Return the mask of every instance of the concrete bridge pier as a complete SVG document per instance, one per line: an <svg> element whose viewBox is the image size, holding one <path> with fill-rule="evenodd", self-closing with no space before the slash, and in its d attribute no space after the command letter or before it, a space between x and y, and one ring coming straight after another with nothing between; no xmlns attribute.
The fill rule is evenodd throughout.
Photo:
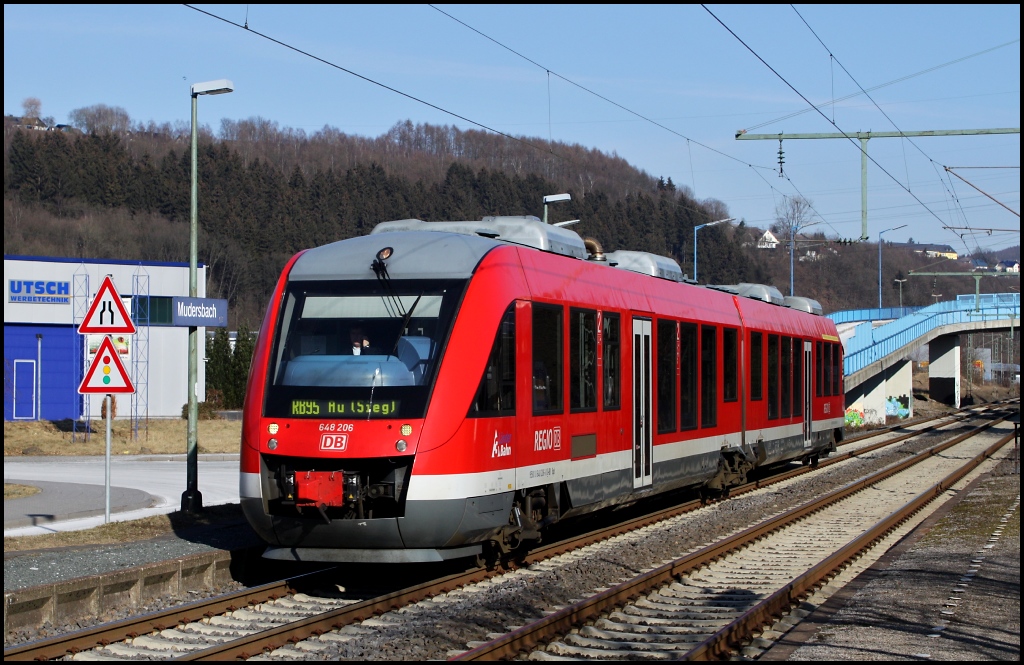
<svg viewBox="0 0 1024 665"><path fill-rule="evenodd" d="M960 336L956 334L939 336L929 343L929 391L931 399L959 408L961 403L960 367L961 361Z"/></svg>
<svg viewBox="0 0 1024 665"><path fill-rule="evenodd" d="M864 424L879 425L885 424L887 415L903 418L913 417L912 372L912 363L908 360L899 360L894 364L862 382L846 394L847 409L857 412L858 416L862 415Z"/></svg>

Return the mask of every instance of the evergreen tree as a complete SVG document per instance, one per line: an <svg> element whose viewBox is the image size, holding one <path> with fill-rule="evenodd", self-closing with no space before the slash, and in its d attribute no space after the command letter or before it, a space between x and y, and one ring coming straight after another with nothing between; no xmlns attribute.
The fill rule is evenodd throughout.
<svg viewBox="0 0 1024 665"><path fill-rule="evenodd" d="M230 382L232 367L232 355L228 333L226 328L217 328L212 337L207 335L206 354L206 375L207 401L211 401L212 391L217 391L223 404L227 406L226 396Z"/></svg>
<svg viewBox="0 0 1024 665"><path fill-rule="evenodd" d="M247 381L255 345L255 333L244 329L238 329L235 346L231 358L230 391L224 396L227 408L241 408L244 401Z"/></svg>

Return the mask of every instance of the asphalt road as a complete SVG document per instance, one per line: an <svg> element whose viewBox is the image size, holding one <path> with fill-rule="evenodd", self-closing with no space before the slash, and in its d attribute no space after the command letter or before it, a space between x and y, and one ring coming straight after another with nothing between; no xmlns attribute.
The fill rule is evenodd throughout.
<svg viewBox="0 0 1024 665"><path fill-rule="evenodd" d="M103 523L105 508L105 458L98 457L4 457L4 482L38 486L42 491L30 497L4 501L4 536L28 535L89 528ZM151 515L168 513L178 509L186 482L185 455L150 455L146 456L113 456L111 462L111 520L129 520ZM210 454L199 456L198 484L205 506L238 502L238 455Z"/></svg>

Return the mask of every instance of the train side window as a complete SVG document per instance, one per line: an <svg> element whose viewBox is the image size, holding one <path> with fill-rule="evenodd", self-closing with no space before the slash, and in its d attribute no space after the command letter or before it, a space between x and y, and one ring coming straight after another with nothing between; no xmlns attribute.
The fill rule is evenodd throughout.
<svg viewBox="0 0 1024 665"><path fill-rule="evenodd" d="M832 396L832 374L831 343L823 343L823 360L822 364L823 378L823 392L824 396Z"/></svg>
<svg viewBox="0 0 1024 665"><path fill-rule="evenodd" d="M819 397L823 396L823 373L822 350L822 341L815 341L815 368L814 372L815 378L815 395Z"/></svg>
<svg viewBox="0 0 1024 665"><path fill-rule="evenodd" d="M618 314L605 312L602 316L603 364L603 378L604 406L605 410L619 409L621 405L621 357L620 318Z"/></svg>
<svg viewBox="0 0 1024 665"><path fill-rule="evenodd" d="M718 399L717 384L718 355L717 350L717 330L715 326L701 325L701 427L705 428L717 426L717 403Z"/></svg>
<svg viewBox="0 0 1024 665"><path fill-rule="evenodd" d="M751 401L760 401L763 397L763 333L751 331L750 336L750 397Z"/></svg>
<svg viewBox="0 0 1024 665"><path fill-rule="evenodd" d="M779 419L779 335L768 335L768 415L769 419Z"/></svg>
<svg viewBox="0 0 1024 665"><path fill-rule="evenodd" d="M497 333L474 401L470 410L469 417L506 416L515 414L515 354L516 350L515 339L515 303L512 303L505 312L499 324Z"/></svg>
<svg viewBox="0 0 1024 665"><path fill-rule="evenodd" d="M788 337L781 337L781 367L780 371L781 379L781 417L786 418L792 414L791 403L792 355L792 339Z"/></svg>
<svg viewBox="0 0 1024 665"><path fill-rule="evenodd" d="M533 414L561 413L563 409L562 394L563 372L563 307L557 306L534 304L532 313L533 325L533 347L532 351L533 383Z"/></svg>
<svg viewBox="0 0 1024 665"><path fill-rule="evenodd" d="M657 413L657 433L671 432L676 430L675 397L677 357L677 325L675 321L659 319L657 323L657 398L658 402Z"/></svg>
<svg viewBox="0 0 1024 665"><path fill-rule="evenodd" d="M680 421L681 429L692 429L697 427L698 382L698 358L697 325L688 323L680 323L680 347L681 351L680 372Z"/></svg>
<svg viewBox="0 0 1024 665"><path fill-rule="evenodd" d="M839 343L832 343L833 350L832 359L832 395L841 395L841 388L840 384L841 372L840 347Z"/></svg>
<svg viewBox="0 0 1024 665"><path fill-rule="evenodd" d="M738 393L737 389L738 381L737 375L738 371L738 333L736 329L730 328L723 328L723 401L732 402L738 400Z"/></svg>
<svg viewBox="0 0 1024 665"><path fill-rule="evenodd" d="M803 341L799 338L792 338L793 346L792 350L793 358L793 416L799 416L803 415Z"/></svg>
<svg viewBox="0 0 1024 665"><path fill-rule="evenodd" d="M591 411L597 409L597 318L596 311L590 310L570 309L570 407L572 411Z"/></svg>

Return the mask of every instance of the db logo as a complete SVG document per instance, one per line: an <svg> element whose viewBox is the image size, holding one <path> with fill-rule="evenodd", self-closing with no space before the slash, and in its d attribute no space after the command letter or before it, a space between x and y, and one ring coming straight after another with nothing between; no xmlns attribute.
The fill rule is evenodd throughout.
<svg viewBox="0 0 1024 665"><path fill-rule="evenodd" d="M346 434L323 434L320 443L320 449L326 451L345 451L347 447L348 435Z"/></svg>

